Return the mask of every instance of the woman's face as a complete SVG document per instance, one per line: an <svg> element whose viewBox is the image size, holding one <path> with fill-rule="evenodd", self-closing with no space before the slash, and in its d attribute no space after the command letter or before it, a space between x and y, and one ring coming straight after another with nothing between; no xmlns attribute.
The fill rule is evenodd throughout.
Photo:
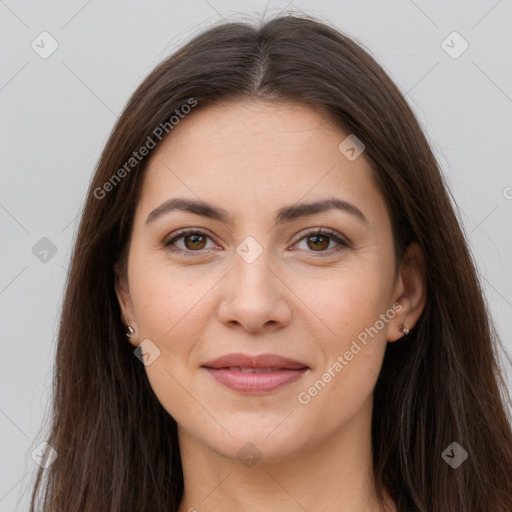
<svg viewBox="0 0 512 512"><path fill-rule="evenodd" d="M119 275L117 290L125 322L136 329L129 342L142 348L148 379L161 404L178 423L180 435L232 459L249 450L264 458L286 458L310 450L348 428L368 428L374 388L387 342L403 336L397 327L402 320L411 329L414 318L408 317L402 277L395 278L392 230L386 205L372 178L372 169L362 149L313 108L304 105L257 102L222 103L197 110L182 120L152 154L134 219L127 266L127 281ZM210 361L232 353L250 356L270 354L296 360L295 370L279 360L259 360L262 367L281 369L255 373L242 372L235 366L251 366L251 362L223 361L233 369L208 370ZM177 198L204 205L203 210L167 209L162 206ZM340 201L337 208L302 206L330 200ZM186 229L199 233L179 237L179 231ZM221 209L223 218L210 213ZM317 233L322 229L335 235Z"/></svg>

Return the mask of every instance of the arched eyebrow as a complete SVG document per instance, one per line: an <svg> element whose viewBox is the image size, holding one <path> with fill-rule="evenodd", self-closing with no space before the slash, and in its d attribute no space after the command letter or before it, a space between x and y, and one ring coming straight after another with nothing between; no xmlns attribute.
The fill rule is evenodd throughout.
<svg viewBox="0 0 512 512"><path fill-rule="evenodd" d="M361 210L353 204L344 200L337 198L330 198L312 202L289 205L285 206L277 211L275 219L276 226L282 224L293 221L301 217L319 214L334 209L342 211L351 214L364 224L368 226L369 222ZM173 198L164 202L149 213L145 223L146 227L158 219L167 214L174 211L185 211L200 216L213 219L228 224L232 221L230 214L224 209L200 200L185 198Z"/></svg>

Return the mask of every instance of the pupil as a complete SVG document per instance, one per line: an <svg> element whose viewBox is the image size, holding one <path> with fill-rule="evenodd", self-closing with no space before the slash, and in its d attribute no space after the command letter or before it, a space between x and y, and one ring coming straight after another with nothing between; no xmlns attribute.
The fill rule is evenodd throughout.
<svg viewBox="0 0 512 512"><path fill-rule="evenodd" d="M200 239L205 238L201 235L189 235L188 239L192 239L192 243L195 247L198 244L202 243L196 239Z"/></svg>
<svg viewBox="0 0 512 512"><path fill-rule="evenodd" d="M314 236L310 237L310 240L314 239L317 241L315 242L314 243L314 247L319 248L325 248L325 242L327 239L326 237L321 235L320 236L316 235L318 236ZM323 245L322 242L318 243L318 239L324 240L323 241ZM328 242L327 240L327 244L328 246Z"/></svg>

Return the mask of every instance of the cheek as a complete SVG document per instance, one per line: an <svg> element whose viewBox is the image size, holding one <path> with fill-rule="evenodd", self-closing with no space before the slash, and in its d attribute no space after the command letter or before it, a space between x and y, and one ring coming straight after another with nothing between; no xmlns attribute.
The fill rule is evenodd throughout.
<svg viewBox="0 0 512 512"><path fill-rule="evenodd" d="M387 306L388 291L382 275L366 267L364 269L352 268L342 268L332 272L324 279L301 278L302 287L297 290L297 295L302 298L304 303L322 323L334 344L338 344L342 347L366 328L370 327L379 319L379 315L385 312Z"/></svg>
<svg viewBox="0 0 512 512"><path fill-rule="evenodd" d="M182 272L151 272L147 269L133 280L132 294L134 298L134 306L141 339L149 339L158 347L159 355L145 370L150 384L159 401L167 412L179 423L185 422L190 417L199 418L202 413L186 391L190 386L190 369L191 359L190 355L201 336L204 326L200 318L208 319L204 309L204 295L206 291L203 286L194 286L192 279L185 279Z"/></svg>
<svg viewBox="0 0 512 512"><path fill-rule="evenodd" d="M190 329L190 319L201 315L202 308L201 304L205 302L204 294L215 284L214 278L195 275L186 269L179 269L161 264L146 267L138 273L134 272L131 282L132 297L136 316L142 336L153 338L164 344L170 340L180 336L185 324Z"/></svg>
<svg viewBox="0 0 512 512"><path fill-rule="evenodd" d="M135 311L141 339L149 339L157 347L158 355L151 364L144 367L150 384L159 401L167 412L180 422L192 414L198 416L197 406L184 390L190 387L190 374L191 354L201 335L203 325L198 319L202 310L200 300L204 294L190 282L180 283L179 275L156 276L147 272L138 280L134 280L133 292Z"/></svg>
<svg viewBox="0 0 512 512"><path fill-rule="evenodd" d="M360 274L352 273L332 281L327 293L323 295L316 293L316 310L321 320L329 328L322 337L316 338L316 342L325 355L322 366L318 368L311 380L310 385L317 383L318 395L317 405L323 404L327 407L332 399L341 406L351 404L356 407L362 404L371 392L378 376L387 342L387 329L390 321L393 317L394 310L390 312L382 276L368 272Z"/></svg>

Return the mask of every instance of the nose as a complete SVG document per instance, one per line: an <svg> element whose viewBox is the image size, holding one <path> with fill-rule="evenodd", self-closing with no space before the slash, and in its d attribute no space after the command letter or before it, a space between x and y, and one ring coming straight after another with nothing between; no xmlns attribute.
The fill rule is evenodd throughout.
<svg viewBox="0 0 512 512"><path fill-rule="evenodd" d="M221 282L221 293L220 304L217 312L219 320L229 327L239 326L249 332L255 333L282 328L290 322L291 310L289 301L291 292L284 282L283 277L279 275L279 271L270 268L270 262L265 251L255 261L249 262L236 255L233 259L233 268Z"/></svg>

